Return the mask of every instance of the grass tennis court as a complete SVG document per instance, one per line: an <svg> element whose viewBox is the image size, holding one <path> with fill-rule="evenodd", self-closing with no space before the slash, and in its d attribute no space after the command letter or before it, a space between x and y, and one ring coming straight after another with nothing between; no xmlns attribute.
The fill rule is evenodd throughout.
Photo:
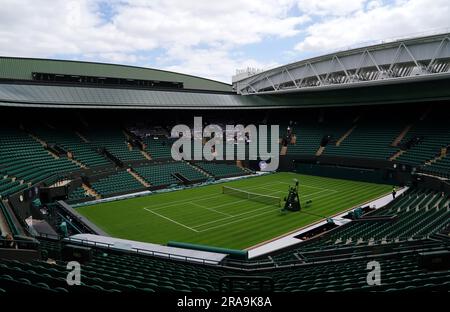
<svg viewBox="0 0 450 312"><path fill-rule="evenodd" d="M392 186L288 173L278 173L182 190L80 207L76 210L113 237L164 244L171 240L212 245L222 247L243 249L284 234L376 198L390 191ZM300 181L300 197L303 208L302 212L290 212L282 215L280 207L221 193L223 185L265 195L284 197L288 194L288 185L293 185L294 177ZM306 207L305 202L310 200L313 202Z"/></svg>

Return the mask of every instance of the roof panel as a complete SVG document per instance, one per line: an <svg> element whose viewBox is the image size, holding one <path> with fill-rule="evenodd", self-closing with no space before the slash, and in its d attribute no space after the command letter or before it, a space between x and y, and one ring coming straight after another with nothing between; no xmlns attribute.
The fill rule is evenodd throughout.
<svg viewBox="0 0 450 312"><path fill-rule="evenodd" d="M148 68L112 64L61 60L37 59L28 58L0 57L0 79L28 80L32 80L32 73L34 72L90 76L148 80L182 82L186 89L218 91L231 92L231 85L217 81L199 77L178 73Z"/></svg>

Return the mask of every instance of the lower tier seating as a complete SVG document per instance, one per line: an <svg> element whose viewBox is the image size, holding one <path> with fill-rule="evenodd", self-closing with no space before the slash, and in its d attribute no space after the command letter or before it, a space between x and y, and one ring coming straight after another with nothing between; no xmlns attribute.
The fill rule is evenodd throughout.
<svg viewBox="0 0 450 312"><path fill-rule="evenodd" d="M116 193L120 193L133 192L145 189L145 187L131 175L127 171L122 171L117 173L101 179L95 182L92 182L91 185L94 190L103 197L114 195Z"/></svg>
<svg viewBox="0 0 450 312"><path fill-rule="evenodd" d="M383 216L392 217L392 219L380 220L364 220L364 219L352 221L329 232L315 239L311 239L299 244L296 248L272 257L276 260L281 261L295 258L294 256L295 252L302 252L314 250L325 250L339 248L344 248L354 246L374 246L383 244L413 240L420 240L425 239L438 232L450 223L450 196L431 191L413 189L404 194L389 205L381 209L374 211L366 216Z"/></svg>
<svg viewBox="0 0 450 312"><path fill-rule="evenodd" d="M184 162L169 162L165 163L161 163L153 164L147 166L135 167L135 171L153 186L158 186L176 184L180 182L174 175L175 173L179 173L187 179L191 181L197 181L206 180L207 176L192 166Z"/></svg>
<svg viewBox="0 0 450 312"><path fill-rule="evenodd" d="M275 291L291 292L308 291L384 291L388 292L403 290L450 290L450 270L430 271L420 267L417 253L412 251L393 254L342 259L334 261L327 261L261 270L251 270L244 273L234 268L190 263L162 258L134 254L127 252L115 251L100 247L93 247L93 260L81 265L81 286L68 286L66 280L67 274L66 263L59 259L62 243L54 241L41 241L42 253L57 261L40 261L22 262L14 260L0 260L0 279L3 290L37 290L45 292L75 292L79 291L102 292L191 292L218 291L220 279L225 276L230 276L265 277L273 281ZM383 271L381 285L371 286L367 284L367 263L375 259ZM259 290L257 283L241 281L236 283L232 291L252 291ZM440 250L446 250L448 247L442 246Z"/></svg>
<svg viewBox="0 0 450 312"><path fill-rule="evenodd" d="M79 187L71 191L68 197L68 200L71 201L77 201L87 199L94 199L94 197L86 193L86 191L81 187Z"/></svg>
<svg viewBox="0 0 450 312"><path fill-rule="evenodd" d="M220 178L232 176L243 175L248 174L245 170L241 168L234 164L219 163L203 162L196 162L195 165L196 165L204 170L204 171L217 178Z"/></svg>
<svg viewBox="0 0 450 312"><path fill-rule="evenodd" d="M149 152L153 159L168 158L172 158L171 154L171 150L172 142L174 141L164 138L159 138L147 137L143 139L143 141L146 146L146 150Z"/></svg>

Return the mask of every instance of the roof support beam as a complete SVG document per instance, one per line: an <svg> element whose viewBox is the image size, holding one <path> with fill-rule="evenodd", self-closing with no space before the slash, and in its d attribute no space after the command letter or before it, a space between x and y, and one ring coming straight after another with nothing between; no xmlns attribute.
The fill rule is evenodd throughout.
<svg viewBox="0 0 450 312"><path fill-rule="evenodd" d="M242 89L247 88L250 93L276 93L284 91L317 87L333 84L341 85L391 79L397 79L408 76L434 75L448 70L450 63L450 48L450 33L446 34L389 42L362 48L355 49L317 57L268 70L240 80L235 83L237 92L241 93ZM253 90L249 89L251 84Z"/></svg>

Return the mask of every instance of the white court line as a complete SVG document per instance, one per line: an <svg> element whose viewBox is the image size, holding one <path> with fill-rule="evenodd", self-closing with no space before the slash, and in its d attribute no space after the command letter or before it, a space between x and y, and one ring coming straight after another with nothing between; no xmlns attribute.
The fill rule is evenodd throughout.
<svg viewBox="0 0 450 312"><path fill-rule="evenodd" d="M160 217L170 221L176 224L181 226L198 233L199 231L196 230L190 227L180 223L176 221L164 216L153 211L146 208L143 209L154 214Z"/></svg>
<svg viewBox="0 0 450 312"><path fill-rule="evenodd" d="M200 208L206 209L210 211L218 213L224 215L231 217L235 217L233 215L218 211L212 208L205 207L201 205L194 202L191 202L189 203ZM217 208L216 206L215 208Z"/></svg>
<svg viewBox="0 0 450 312"><path fill-rule="evenodd" d="M163 210L170 207L174 206L178 203L184 204L191 203L192 204L192 200L180 200L178 201L172 202L169 204L161 206L157 206L157 207L152 209L152 211L156 211ZM198 201L208 200L221 197L223 195L221 192L220 194L209 196L211 195L199 197L196 197L193 201L200 202ZM250 187L246 189L243 188L243 190L253 190L261 188L265 186L266 185L273 185L274 183L266 183L261 185ZM241 202L247 201L247 199L242 199L244 200L240 200L224 204L220 206L216 206L215 208L223 206L232 205ZM273 193L275 194L279 192L284 192L282 191L277 191ZM148 206L144 208L153 208L150 206ZM278 181L276 182L275 183L278 183Z"/></svg>
<svg viewBox="0 0 450 312"><path fill-rule="evenodd" d="M326 194L316 197L311 198L314 200L316 200L323 197L330 196L330 194ZM301 199L304 197L299 198Z"/></svg>
<svg viewBox="0 0 450 312"><path fill-rule="evenodd" d="M219 213L228 216L226 217L215 220L198 225L193 226L193 228L185 225L162 215L157 213L153 210L146 209L147 207L143 208L143 209L179 225L189 229L198 233L221 227L257 216L263 215L275 210L272 209L269 211L236 220L223 224L215 226L202 230L195 230L194 228L198 228L209 224L214 223L252 213L272 207L274 205L269 205L258 209L235 215L232 215L220 212L210 208L205 207L192 201L185 200L176 201L182 203L190 203L198 207ZM267 183L253 187L246 188L247 190L252 189L260 189L260 188L268 190L265 186L268 186L276 184L290 184L285 182L279 181L275 181L277 182ZM311 194L300 197L303 198L315 195L326 191L337 192L339 191L333 190L323 188L315 187L305 185L303 186L322 190ZM199 200L204 200L219 197L224 194L219 194L217 195L200 197ZM159 207L154 210L161 210L173 206L176 202L173 202L171 204ZM224 204L220 206L232 205L243 201L247 201L247 199L244 199ZM269 194L281 193L284 191L276 191ZM316 199L329 195L325 193L325 195L314 198L312 199ZM198 199L198 198L197 197L194 201Z"/></svg>
<svg viewBox="0 0 450 312"><path fill-rule="evenodd" d="M332 191L338 192L335 190L333 190L320 187L316 187L307 185L300 185L300 187L305 187L318 189ZM277 182L283 184L291 185L291 183L284 182L280 181Z"/></svg>
<svg viewBox="0 0 450 312"><path fill-rule="evenodd" d="M239 214L235 215L232 217L237 217L251 213L253 213L262 210L266 210L267 208L271 208L274 206L272 205L268 205L251 211L249 211ZM219 219L204 223L199 225L193 226L194 228L198 228L209 224L218 222L232 218L230 217L226 217L224 218ZM210 229L209 227L208 229L203 230L199 231L202 232ZM223 225L227 225L229 223L227 223ZM238 219L241 220L243 219ZM272 212L272 209L271 210Z"/></svg>
<svg viewBox="0 0 450 312"><path fill-rule="evenodd" d="M164 208L170 207L172 205L167 205L169 206L164 206L153 210L147 209L151 207L144 207L143 209L154 214L179 225L194 231L197 232L201 232L174 220L168 217L167 217L155 212L155 210L160 210ZM232 215L224 213L221 214L226 215L227 215L227 217L212 221L201 225L195 226L193 227L199 227L208 224L235 217L243 215L263 209L263 208L259 208L261 209L254 210L241 214L236 215ZM220 213L222 213L218 211L215 211L214 209L203 207L203 206L193 202L194 201L188 201L186 200L182 202L184 203L188 203L193 204L201 208L202 208ZM227 204L235 204L236 202L247 201L245 198L244 200L240 200ZM252 189L256 189L261 187L262 186L259 186L255 187L250 188ZM221 195L215 195L210 197L217 197L224 194L219 194ZM264 208L271 207L272 205L264 207ZM270 183L271 185L274 183ZM265 184L266 185L269 183ZM276 191L279 192L281 191Z"/></svg>
<svg viewBox="0 0 450 312"><path fill-rule="evenodd" d="M157 211L170 207L174 206L179 203L183 204L184 203L189 203L192 201L190 200L178 200L176 201L172 201L168 204L162 205L158 205L151 211ZM197 201L206 200L220 197L224 194L221 193L220 194L214 195L208 195L196 197L194 200ZM273 185L275 183L273 182L269 183L265 183L261 185L250 187L244 190L251 190L259 188L263 186L269 185ZM146 208L153 208L153 206L146 206L148 207L143 207Z"/></svg>
<svg viewBox="0 0 450 312"><path fill-rule="evenodd" d="M240 222L240 221L255 217L255 216L257 217L268 213L272 213L276 210L272 209L270 211L264 212L260 214L250 216L245 218L241 218L237 220L229 222L228 223L215 226L209 228L204 230L199 231L199 232L203 232L211 230L217 228L221 227L226 226L233 223Z"/></svg>
<svg viewBox="0 0 450 312"><path fill-rule="evenodd" d="M299 196L302 198L316 195L317 194L325 192L331 192L335 193L339 191L327 190L323 189L325 190L315 192L311 194L303 195L305 196Z"/></svg>
<svg viewBox="0 0 450 312"><path fill-rule="evenodd" d="M228 202L220 205L214 206L214 209L216 209L220 207L223 207L236 204L237 203L244 202L248 202L248 199L239 199L239 200L231 202Z"/></svg>
<svg viewBox="0 0 450 312"><path fill-rule="evenodd" d="M260 208L239 214L224 218L218 219L211 221L198 225L192 226L195 228L196 228L209 224L218 222L235 217L237 217L251 213L261 210L271 207L273 207L273 205L267 205ZM240 200L236 202L226 204L234 204L238 202L245 201L249 201L246 199L242 200ZM280 192L282 191L278 191L276 192ZM216 206L215 208L217 208Z"/></svg>
<svg viewBox="0 0 450 312"><path fill-rule="evenodd" d="M252 216L244 218L240 218L240 219L223 224L216 226L211 227L207 229L201 230L198 232L203 232L216 228L229 225L229 224L233 223L253 217L253 214ZM255 210L241 214L235 215L235 217L265 209L266 209L273 206L271 204L270 206L266 206L266 207ZM217 220L205 223L205 224L195 226L193 227L198 228L204 225L217 222L228 219L230 218L223 218L218 220ZM326 194L313 198L314 200L327 196L331 195L329 194ZM263 215L274 210L270 209L272 210L270 211L255 215L256 216L257 216ZM314 193L315 194L321 193L328 190L325 190ZM335 192L339 191L335 191L331 190L331 191Z"/></svg>

